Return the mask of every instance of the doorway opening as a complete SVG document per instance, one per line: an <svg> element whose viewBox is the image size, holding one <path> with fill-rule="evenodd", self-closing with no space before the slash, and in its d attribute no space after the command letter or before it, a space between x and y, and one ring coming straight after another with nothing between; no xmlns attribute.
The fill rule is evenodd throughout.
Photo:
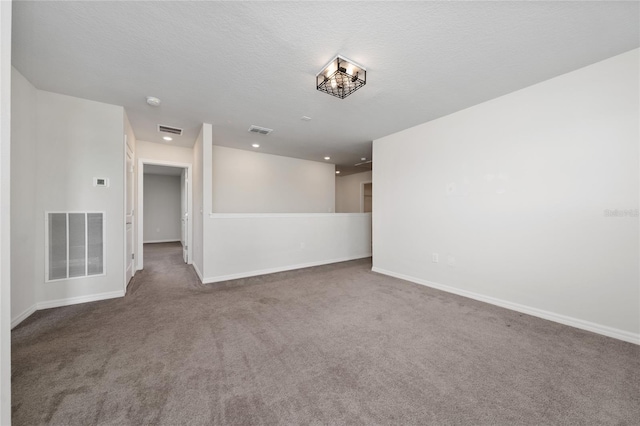
<svg viewBox="0 0 640 426"><path fill-rule="evenodd" d="M182 255L184 263L191 264L192 260L191 246L192 236L192 209L191 164L152 160L140 159L138 163L138 208L136 270L142 270L144 266L144 243L158 243L179 242L182 247Z"/></svg>
<svg viewBox="0 0 640 426"><path fill-rule="evenodd" d="M361 201L360 205L361 207L360 211L363 213L368 213L372 212L372 199L373 195L372 188L372 182L361 182Z"/></svg>
<svg viewBox="0 0 640 426"><path fill-rule="evenodd" d="M361 210L360 208L361 213L372 213L373 189L372 182L361 182L361 198L360 202ZM371 226L370 230L372 238L371 239L371 251L373 254L373 221L371 221Z"/></svg>

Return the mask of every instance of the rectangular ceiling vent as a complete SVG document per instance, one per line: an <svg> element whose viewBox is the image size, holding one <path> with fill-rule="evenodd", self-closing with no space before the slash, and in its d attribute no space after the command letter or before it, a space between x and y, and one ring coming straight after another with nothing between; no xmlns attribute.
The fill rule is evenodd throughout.
<svg viewBox="0 0 640 426"><path fill-rule="evenodd" d="M182 135L183 129L172 127L162 125L158 125L158 131L161 132L169 133L178 135Z"/></svg>
<svg viewBox="0 0 640 426"><path fill-rule="evenodd" d="M273 129L266 128L258 126L253 125L247 130L250 132L257 133L261 134L266 135L270 134L273 130Z"/></svg>

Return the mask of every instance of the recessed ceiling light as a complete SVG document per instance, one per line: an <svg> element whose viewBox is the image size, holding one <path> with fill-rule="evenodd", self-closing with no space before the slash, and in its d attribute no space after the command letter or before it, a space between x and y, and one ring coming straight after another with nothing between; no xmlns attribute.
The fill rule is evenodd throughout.
<svg viewBox="0 0 640 426"><path fill-rule="evenodd" d="M151 106L152 106L156 107L160 105L161 101L159 98L151 96L147 96L149 97L146 97L146 102Z"/></svg>
<svg viewBox="0 0 640 426"><path fill-rule="evenodd" d="M361 160L362 161L366 161L366 157L362 157Z"/></svg>
<svg viewBox="0 0 640 426"><path fill-rule="evenodd" d="M339 174L340 174L340 171L338 170L334 173Z"/></svg>
<svg viewBox="0 0 640 426"><path fill-rule="evenodd" d="M168 136L164 136L163 139L166 141L171 141L174 139Z"/></svg>
<svg viewBox="0 0 640 426"><path fill-rule="evenodd" d="M251 147L258 148L261 146L259 144L255 143L251 145L253 146Z"/></svg>
<svg viewBox="0 0 640 426"><path fill-rule="evenodd" d="M325 156L324 159L325 160L330 160L330 157L329 156Z"/></svg>

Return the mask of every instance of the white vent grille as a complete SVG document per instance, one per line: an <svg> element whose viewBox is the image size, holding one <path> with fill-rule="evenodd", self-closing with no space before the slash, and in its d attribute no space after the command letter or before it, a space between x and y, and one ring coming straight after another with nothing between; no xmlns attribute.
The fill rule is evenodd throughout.
<svg viewBox="0 0 640 426"><path fill-rule="evenodd" d="M177 135L182 135L183 131L183 129L162 125L158 125L158 131L160 132L169 133Z"/></svg>
<svg viewBox="0 0 640 426"><path fill-rule="evenodd" d="M270 134L273 130L273 129L266 128L258 126L253 125L247 130L250 132L257 133L261 134L266 135Z"/></svg>
<svg viewBox="0 0 640 426"><path fill-rule="evenodd" d="M105 235L104 212L47 212L46 217L46 267L47 281L52 281L91 276L104 275L105 271Z"/></svg>

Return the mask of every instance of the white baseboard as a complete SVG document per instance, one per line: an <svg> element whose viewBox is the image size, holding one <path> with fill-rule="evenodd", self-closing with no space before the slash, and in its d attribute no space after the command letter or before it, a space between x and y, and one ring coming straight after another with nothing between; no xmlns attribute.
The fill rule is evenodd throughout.
<svg viewBox="0 0 640 426"><path fill-rule="evenodd" d="M40 302L28 308L11 321L11 328L13 329L32 314L38 310L65 306L89 302L104 300L121 297L125 295L125 291L122 290L116 291L96 294L49 301L44 302Z"/></svg>
<svg viewBox="0 0 640 426"><path fill-rule="evenodd" d="M177 242L181 242L181 240L179 239L166 239L164 240L155 240L143 241L143 244L162 243Z"/></svg>
<svg viewBox="0 0 640 426"><path fill-rule="evenodd" d="M372 271L426 286L476 300L505 308L577 328L632 343L640 345L640 334L630 332L595 323L559 314L520 304L472 292L406 275L386 270L381 268L373 267Z"/></svg>
<svg viewBox="0 0 640 426"><path fill-rule="evenodd" d="M200 280L200 281L204 283L203 278L203 276L196 263L195 262L191 263L197 275Z"/></svg>
<svg viewBox="0 0 640 426"><path fill-rule="evenodd" d="M37 310L37 306L38 305L34 304L16 317L11 321L11 329L13 329Z"/></svg>
<svg viewBox="0 0 640 426"><path fill-rule="evenodd" d="M122 290L115 291L95 294L54 300L43 302L39 302L36 306L38 310L58 307L84 303L104 300L121 297L124 297L126 291Z"/></svg>
<svg viewBox="0 0 640 426"><path fill-rule="evenodd" d="M293 265L289 265L278 267L256 270L233 274L213 277L209 277L201 281L205 284L209 284L218 282L238 279L287 271L291 270L300 269L328 264L348 261L371 257L371 253L335 259L324 260Z"/></svg>

